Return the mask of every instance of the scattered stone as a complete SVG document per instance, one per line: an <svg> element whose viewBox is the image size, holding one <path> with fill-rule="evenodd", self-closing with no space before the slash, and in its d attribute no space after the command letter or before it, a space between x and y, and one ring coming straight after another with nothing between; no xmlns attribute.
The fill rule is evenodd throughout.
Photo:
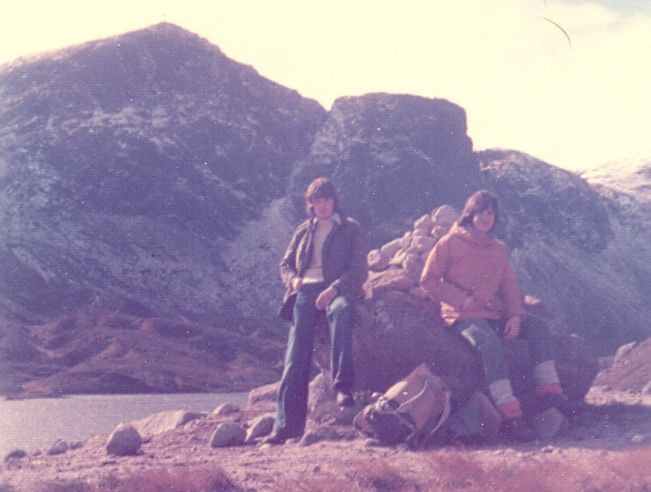
<svg viewBox="0 0 651 492"><path fill-rule="evenodd" d="M112 455L119 456L124 456L135 455L137 454L142 443L142 439L135 427L130 424L123 423L118 425L109 437L106 447L107 452Z"/></svg>
<svg viewBox="0 0 651 492"><path fill-rule="evenodd" d="M206 413L192 412L181 410L175 411L166 411L157 413L131 423L140 434L144 442L150 440L152 436L166 432L180 427L189 422L206 416Z"/></svg>
<svg viewBox="0 0 651 492"><path fill-rule="evenodd" d="M631 437L631 443L634 444L641 444L645 442L646 441L646 437L645 435L637 434Z"/></svg>
<svg viewBox="0 0 651 492"><path fill-rule="evenodd" d="M369 269L375 271L379 271L383 270L387 268L391 259L392 255L385 255L379 250L371 250L367 256L367 261Z"/></svg>
<svg viewBox="0 0 651 492"><path fill-rule="evenodd" d="M5 456L4 461L7 462L12 459L21 459L27 456L27 452L21 449L15 449L11 451Z"/></svg>
<svg viewBox="0 0 651 492"><path fill-rule="evenodd" d="M375 296L381 292L389 290L408 291L414 284L414 280L410 274L401 268L394 268L379 272L369 272L369 284L374 296Z"/></svg>
<svg viewBox="0 0 651 492"><path fill-rule="evenodd" d="M309 385L308 410L310 412L315 412L317 408L328 402L335 403L335 393L332 384L332 379L330 373L324 371L315 376Z"/></svg>
<svg viewBox="0 0 651 492"><path fill-rule="evenodd" d="M69 444L70 449L73 450L81 448L84 445L82 441L71 441Z"/></svg>
<svg viewBox="0 0 651 492"><path fill-rule="evenodd" d="M403 248L408 248L411 243L412 237L413 235L411 231L406 231L402 237L400 239L400 247Z"/></svg>
<svg viewBox="0 0 651 492"><path fill-rule="evenodd" d="M249 443L258 438L269 435L272 432L275 420L274 415L270 414L259 416L252 424L247 431L245 439L245 443Z"/></svg>
<svg viewBox="0 0 651 492"><path fill-rule="evenodd" d="M210 441L211 447L215 448L240 445L244 443L246 438L246 432L240 425L233 423L222 423L217 428L213 434Z"/></svg>
<svg viewBox="0 0 651 492"><path fill-rule="evenodd" d="M318 466L314 466L313 471L313 473L320 473L321 471L321 467L317 465Z"/></svg>
<svg viewBox="0 0 651 492"><path fill-rule="evenodd" d="M382 442L378 440L373 438L369 438L364 442L364 446L367 447L383 447L385 446Z"/></svg>
<svg viewBox="0 0 651 492"><path fill-rule="evenodd" d="M555 449L553 446L548 445L548 446L543 447L541 450L542 453L554 453Z"/></svg>
<svg viewBox="0 0 651 492"><path fill-rule="evenodd" d="M430 235L437 241L447 233L449 229L449 227L445 226L435 225L432 229Z"/></svg>
<svg viewBox="0 0 651 492"><path fill-rule="evenodd" d="M424 266L419 254L411 253L405 256L405 258L402 264L404 271L408 273L412 281L409 288L416 282L417 282L420 276Z"/></svg>
<svg viewBox="0 0 651 492"><path fill-rule="evenodd" d="M413 239L412 243L411 248L419 253L428 253L434 246L436 242L436 239L428 235L429 236L418 236Z"/></svg>
<svg viewBox="0 0 651 492"><path fill-rule="evenodd" d="M387 243L380 248L381 255L389 258L393 256L402 246L403 248L403 242L404 242L403 238L399 238Z"/></svg>
<svg viewBox="0 0 651 492"><path fill-rule="evenodd" d="M49 455L57 455L62 454L66 452L70 449L69 443L66 441L58 438L48 450L47 453Z"/></svg>
<svg viewBox="0 0 651 492"><path fill-rule="evenodd" d="M555 408L550 408L533 417L532 424L538 435L542 439L550 439L566 430L568 426L568 421L560 411Z"/></svg>
<svg viewBox="0 0 651 492"><path fill-rule="evenodd" d="M416 220L413 225L414 231L421 230L430 231L433 225L432 218L429 214L425 214Z"/></svg>
<svg viewBox="0 0 651 492"><path fill-rule="evenodd" d="M232 403L228 402L222 404L218 406L213 410L212 415L225 416L230 415L236 413L240 411L240 407Z"/></svg>
<svg viewBox="0 0 651 492"><path fill-rule="evenodd" d="M614 359L614 363L616 364L628 354L638 345L638 342L630 342L619 347L615 354Z"/></svg>
<svg viewBox="0 0 651 492"><path fill-rule="evenodd" d="M448 225L448 227L452 225L459 218L459 214L452 206L448 205L442 205L433 211L432 216L432 222L440 226Z"/></svg>

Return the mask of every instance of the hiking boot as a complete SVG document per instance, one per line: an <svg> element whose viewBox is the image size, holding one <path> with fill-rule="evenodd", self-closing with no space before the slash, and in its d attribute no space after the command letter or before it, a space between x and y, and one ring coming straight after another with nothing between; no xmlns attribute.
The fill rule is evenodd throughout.
<svg viewBox="0 0 651 492"><path fill-rule="evenodd" d="M513 419L507 420L502 423L502 427L501 431L502 435L510 440L520 442L526 442L535 440L537 437L535 430L521 417Z"/></svg>
<svg viewBox="0 0 651 492"><path fill-rule="evenodd" d="M297 436L293 436L281 431L276 431L262 439L261 444L280 445L284 444L287 440L294 437L299 437Z"/></svg>
<svg viewBox="0 0 651 492"><path fill-rule="evenodd" d="M546 394L544 395L537 395L537 406L543 411L552 407L557 409L567 417L573 417L585 410L586 406L585 402L571 400L564 394Z"/></svg>
<svg viewBox="0 0 651 492"><path fill-rule="evenodd" d="M336 401L339 406L344 407L349 407L355 405L355 400L353 395L350 390L337 390L336 395Z"/></svg>

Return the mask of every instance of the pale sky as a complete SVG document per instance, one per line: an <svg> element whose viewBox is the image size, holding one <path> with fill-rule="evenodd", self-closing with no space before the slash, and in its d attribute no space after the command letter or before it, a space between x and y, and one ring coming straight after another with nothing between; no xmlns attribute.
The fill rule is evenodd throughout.
<svg viewBox="0 0 651 492"><path fill-rule="evenodd" d="M163 21L172 22L211 41L232 59L252 66L262 75L318 101L328 110L336 97L382 91L448 99L466 109L470 136L476 149L499 147L523 151L557 166L573 170L592 167L612 160L651 157L651 0L327 0L154 0L0 0L0 64L24 56L142 28Z"/></svg>

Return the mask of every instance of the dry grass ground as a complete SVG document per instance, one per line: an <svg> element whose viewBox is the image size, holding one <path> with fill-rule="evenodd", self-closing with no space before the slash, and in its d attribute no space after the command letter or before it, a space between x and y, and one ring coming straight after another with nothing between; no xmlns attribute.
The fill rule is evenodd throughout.
<svg viewBox="0 0 651 492"><path fill-rule="evenodd" d="M137 456L120 458L108 456L104 448L106 436L91 437L82 447L57 456L31 453L25 458L12 460L0 466L0 492L174 491L395 491L581 491L590 492L651 491L651 399L640 394L620 393L594 387L588 397L592 407L567 433L550 441L514 445L504 443L488 446L431 448L414 452L404 447L379 447L360 437L347 440L321 441L306 447L293 441L283 446L254 445L215 449L209 447L210 435L223 417L212 416L191 422L180 428L153 437Z"/></svg>

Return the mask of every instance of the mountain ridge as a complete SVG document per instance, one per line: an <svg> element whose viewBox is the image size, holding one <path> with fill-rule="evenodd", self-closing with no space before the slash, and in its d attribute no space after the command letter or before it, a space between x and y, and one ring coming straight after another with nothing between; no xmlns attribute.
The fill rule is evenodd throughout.
<svg viewBox="0 0 651 492"><path fill-rule="evenodd" d="M503 220L496 233L511 247L511 258L526 292L540 296L554 313L553 330L585 335L602 352L613 351L619 343L651 335L651 308L645 300L646 285L651 285L651 229L643 206L632 196L598 185L520 152L500 149L474 152L464 109L448 100L382 93L337 99L330 112L300 94L261 77L254 69L233 61L204 39L166 23L142 30L57 51L53 59L44 56L0 68L0 347L9 347L12 332L23 328L30 332L91 307L132 316L224 327L274 341L284 336L286 328L274 315L283 290L277 278L277 265L296 223L304 216L302 194L306 183L321 173L331 176L340 192L344 209L363 223L374 246L398 237L420 216L447 202L458 208L472 191L485 186L500 194ZM41 349L25 346L27 360Z"/></svg>

